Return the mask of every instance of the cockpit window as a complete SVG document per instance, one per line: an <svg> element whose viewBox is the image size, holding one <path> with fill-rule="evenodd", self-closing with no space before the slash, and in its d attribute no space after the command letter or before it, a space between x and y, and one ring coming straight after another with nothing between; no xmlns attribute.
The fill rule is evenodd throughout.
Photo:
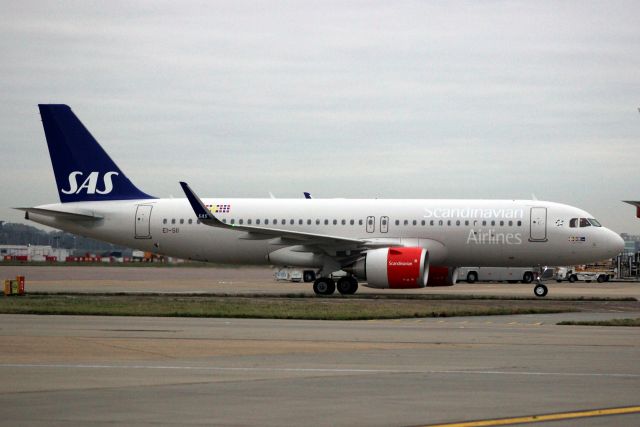
<svg viewBox="0 0 640 427"><path fill-rule="evenodd" d="M570 221L570 227L572 228L576 228L578 225L579 218L572 218Z"/></svg>
<svg viewBox="0 0 640 427"><path fill-rule="evenodd" d="M587 227L591 226L591 224L588 219L584 218L580 218L580 227Z"/></svg>
<svg viewBox="0 0 640 427"><path fill-rule="evenodd" d="M592 225L596 227L601 227L601 225L597 220L593 218L589 218L588 220L591 224Z"/></svg>

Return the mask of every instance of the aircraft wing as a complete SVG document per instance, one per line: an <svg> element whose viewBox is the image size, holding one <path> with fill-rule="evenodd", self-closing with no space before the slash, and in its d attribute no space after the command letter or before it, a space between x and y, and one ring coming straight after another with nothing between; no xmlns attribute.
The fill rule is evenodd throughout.
<svg viewBox="0 0 640 427"><path fill-rule="evenodd" d="M343 249L353 249L391 246L390 242L382 242L370 241L362 239L355 239L329 235L294 231L274 228L262 227L234 224L228 224L221 221L212 213L206 207L200 199L190 188L186 182L179 182L182 188L197 217L201 223L210 226L246 232L246 236L241 238L248 239L263 240L276 238L280 238L280 243L285 244L297 244L325 246Z"/></svg>

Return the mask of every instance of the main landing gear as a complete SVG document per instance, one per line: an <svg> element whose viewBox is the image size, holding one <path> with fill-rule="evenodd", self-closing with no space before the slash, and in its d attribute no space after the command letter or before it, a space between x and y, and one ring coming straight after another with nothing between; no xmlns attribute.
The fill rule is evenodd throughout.
<svg viewBox="0 0 640 427"><path fill-rule="evenodd" d="M318 295L332 295L336 289L343 295L352 295L358 290L358 283L355 277L351 276L340 277L337 283L332 279L327 277L318 278L314 281L313 288L314 292Z"/></svg>

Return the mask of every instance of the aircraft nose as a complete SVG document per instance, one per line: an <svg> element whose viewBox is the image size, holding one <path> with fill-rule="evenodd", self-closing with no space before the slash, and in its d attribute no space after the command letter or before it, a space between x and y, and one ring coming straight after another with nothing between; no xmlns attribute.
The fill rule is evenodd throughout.
<svg viewBox="0 0 640 427"><path fill-rule="evenodd" d="M624 248L624 240L616 233L611 230L607 229L607 233L605 246L606 246L608 251L610 251L611 257L613 257L623 252Z"/></svg>

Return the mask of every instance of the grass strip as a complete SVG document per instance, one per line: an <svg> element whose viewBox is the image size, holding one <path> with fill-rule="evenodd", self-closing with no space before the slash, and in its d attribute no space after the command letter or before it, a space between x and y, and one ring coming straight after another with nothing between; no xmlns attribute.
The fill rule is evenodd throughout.
<svg viewBox="0 0 640 427"><path fill-rule="evenodd" d="M346 299L403 300L445 300L449 301L470 300L522 301L550 301L577 302L637 302L637 298L629 297L548 297L541 299L537 297L519 296L484 295L462 294L367 294L363 293L354 295L344 296L337 293L331 296L320 296L310 293L283 293L279 294L269 293L230 293L210 292L180 293L164 292L160 293L156 292L43 292L29 292L29 295L38 296L155 296L209 297L261 298L273 298Z"/></svg>
<svg viewBox="0 0 640 427"><path fill-rule="evenodd" d="M257 318L323 320L362 320L437 317L503 315L570 312L579 310L574 307L560 303L553 304L530 301L447 301L354 299L344 298L260 298L256 299L233 297L189 296L165 295L161 296L137 295L29 295L21 297L10 297L0 298L0 313L10 314L143 316L166 317Z"/></svg>
<svg viewBox="0 0 640 427"><path fill-rule="evenodd" d="M592 326L613 326L636 327L640 327L640 318L627 318L623 319L600 320L596 321L563 321L556 324L558 325L569 325Z"/></svg>

